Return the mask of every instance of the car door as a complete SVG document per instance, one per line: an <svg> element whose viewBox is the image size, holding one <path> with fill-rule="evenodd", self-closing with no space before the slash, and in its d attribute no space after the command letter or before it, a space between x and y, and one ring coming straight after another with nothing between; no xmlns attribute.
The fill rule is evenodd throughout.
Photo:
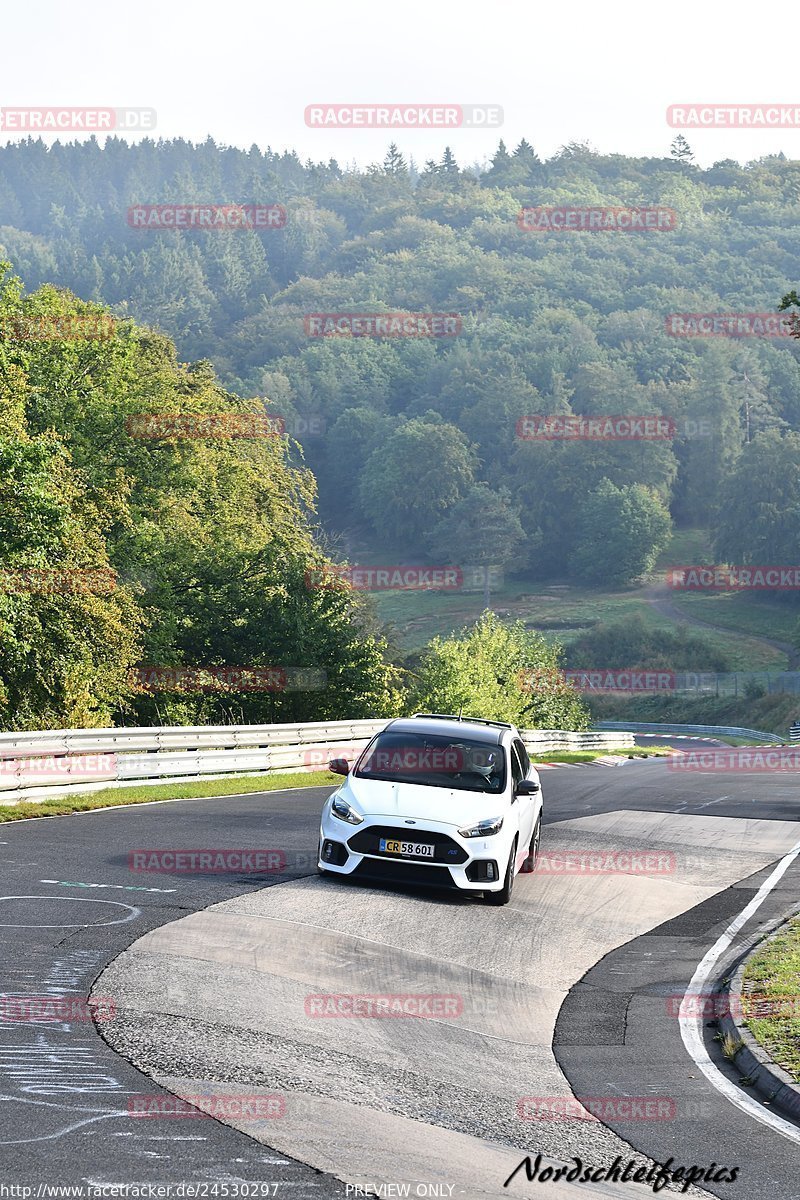
<svg viewBox="0 0 800 1200"><path fill-rule="evenodd" d="M534 813L536 797L529 795L516 795L515 803L518 807L518 821L520 832L519 845L520 849L529 845L533 830ZM513 790L515 794L519 782L526 777L529 760L524 747L518 739L514 739L511 748L511 765Z"/></svg>

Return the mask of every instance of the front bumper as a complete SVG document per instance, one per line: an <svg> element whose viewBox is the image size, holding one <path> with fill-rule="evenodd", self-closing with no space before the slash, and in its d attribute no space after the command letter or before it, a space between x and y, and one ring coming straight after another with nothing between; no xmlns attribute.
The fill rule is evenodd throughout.
<svg viewBox="0 0 800 1200"><path fill-rule="evenodd" d="M465 840L452 826L427 822L424 827L393 824L390 818L372 817L356 827L332 816L326 809L320 828L320 867L327 872L348 877L478 892L497 891L502 887L510 846L504 830L490 838ZM434 845L434 855L428 858L388 853L379 849L380 841L393 840Z"/></svg>

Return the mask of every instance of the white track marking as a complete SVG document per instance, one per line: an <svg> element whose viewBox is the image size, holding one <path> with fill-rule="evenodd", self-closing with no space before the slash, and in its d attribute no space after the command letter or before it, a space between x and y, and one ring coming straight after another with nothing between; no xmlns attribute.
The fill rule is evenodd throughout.
<svg viewBox="0 0 800 1200"><path fill-rule="evenodd" d="M147 887L135 885L124 885L108 883L94 883L67 881L61 881L53 879L40 879L39 882L46 884L51 884L60 886L85 889L102 888L143 892L172 893L178 890L174 888L165 889L153 887Z"/></svg>
<svg viewBox="0 0 800 1200"><path fill-rule="evenodd" d="M102 904L128 910L128 915L117 920L92 923L93 922L63 923L52 925L9 923L0 923L0 928L54 929L59 928L84 928L91 925L97 928L126 923L135 919L140 915L140 910L136 907L119 902L84 898L40 895L6 895L0 897L0 903L4 900L18 900L55 901L64 904L69 903L90 904Z"/></svg>
<svg viewBox="0 0 800 1200"><path fill-rule="evenodd" d="M90 1109L78 1107L71 1110L75 1112L84 1112L92 1114L72 1123L53 1133L35 1137L0 1141L0 1145L24 1145L39 1142L55 1140L89 1124L106 1119L130 1116L127 1110ZM22 1102L44 1108L63 1110L64 1104L45 1101L33 1100L27 1097L0 1094L0 1101L9 1101L13 1103Z"/></svg>
<svg viewBox="0 0 800 1200"><path fill-rule="evenodd" d="M800 1145L800 1128L772 1112L742 1090L715 1067L708 1054L702 1037L702 1020L695 1017L680 1016L679 1021L682 1039L688 1053L712 1085L738 1108L786 1138ZM707 993L706 989L708 981L721 957L728 950L737 934L758 909L800 853L800 841L781 860L753 898L732 922L703 958L689 984L683 1000Z"/></svg>

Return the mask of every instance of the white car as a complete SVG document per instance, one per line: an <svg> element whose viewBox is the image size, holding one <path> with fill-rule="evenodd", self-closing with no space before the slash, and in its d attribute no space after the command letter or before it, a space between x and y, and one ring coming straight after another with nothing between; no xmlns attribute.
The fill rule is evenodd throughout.
<svg viewBox="0 0 800 1200"><path fill-rule="evenodd" d="M332 759L330 768L347 778L327 800L321 818L318 867L321 874L445 887L483 894L488 903L499 905L509 902L517 872L534 870L541 832L542 808L541 784L516 728L510 724L451 716L418 714L410 718L393 720L371 740L351 769L345 759Z"/></svg>

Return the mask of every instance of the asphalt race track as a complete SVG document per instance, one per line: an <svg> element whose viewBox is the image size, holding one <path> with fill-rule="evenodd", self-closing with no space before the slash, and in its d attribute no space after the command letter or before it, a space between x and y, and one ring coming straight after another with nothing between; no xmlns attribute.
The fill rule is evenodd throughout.
<svg viewBox="0 0 800 1200"><path fill-rule="evenodd" d="M4 888L0 906L5 995L90 995L106 1014L101 1037L90 1020L1 1022L2 1180L3 1184L216 1181L269 1182L278 1197L297 1198L371 1194L445 1196L652 1196L650 1187L527 1183L521 1171L505 1190L502 1183L525 1155L608 1166L614 1158L740 1168L736 1183L705 1183L707 1195L799 1200L800 1130L735 1104L719 1086L745 1096L706 1031L706 1045L720 1068L708 1077L688 1053L674 1010L705 954L800 838L800 777L794 774L681 770L661 760L543 771L545 869L518 878L511 906L497 910L468 897L339 883L315 875L318 813L326 790L315 789L136 806L0 826ZM128 857L137 850L222 848L278 850L286 867L273 873L167 874L131 870ZM351 994L454 997L452 1014L434 1018L318 1018L308 996ZM746 946L757 930L796 907L800 869L796 858L736 940L720 970ZM564 851L627 854L616 872L564 870ZM584 1119L573 1097L603 1100L603 1120ZM563 1116L543 1118L537 1099L568 1106ZM165 1111L173 1096L193 1098L179 1119ZM131 1112L160 1095L155 1117ZM251 1107L238 1115L229 1098L246 1098Z"/></svg>

